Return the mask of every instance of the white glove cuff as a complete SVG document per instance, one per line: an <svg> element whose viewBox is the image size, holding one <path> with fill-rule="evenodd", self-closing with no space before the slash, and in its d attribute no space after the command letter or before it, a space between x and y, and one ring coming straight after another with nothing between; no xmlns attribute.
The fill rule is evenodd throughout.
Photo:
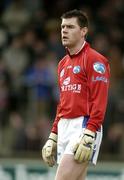
<svg viewBox="0 0 124 180"><path fill-rule="evenodd" d="M91 136L94 138L95 138L95 132L92 131L88 129L85 129L84 134Z"/></svg>
<svg viewBox="0 0 124 180"><path fill-rule="evenodd" d="M58 138L57 134L53 133L50 133L50 135L48 139L50 139L54 141L55 142L57 142L57 136Z"/></svg>

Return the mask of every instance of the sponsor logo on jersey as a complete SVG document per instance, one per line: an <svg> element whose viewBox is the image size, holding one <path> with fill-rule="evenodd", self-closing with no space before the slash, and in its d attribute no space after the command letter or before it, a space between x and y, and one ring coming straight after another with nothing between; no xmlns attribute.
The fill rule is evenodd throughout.
<svg viewBox="0 0 124 180"><path fill-rule="evenodd" d="M68 77L63 81L63 85L68 85L70 82L70 77Z"/></svg>
<svg viewBox="0 0 124 180"><path fill-rule="evenodd" d="M72 65L68 65L70 66L67 66L67 70L68 69L72 68Z"/></svg>
<svg viewBox="0 0 124 180"><path fill-rule="evenodd" d="M106 83L108 82L108 79L106 77L102 76L95 76L97 77L92 76L92 81L94 82L98 81L102 81Z"/></svg>
<svg viewBox="0 0 124 180"><path fill-rule="evenodd" d="M65 71L64 70L63 68L62 71L60 73L60 77L63 77Z"/></svg>
<svg viewBox="0 0 124 180"><path fill-rule="evenodd" d="M74 66L73 71L74 74L78 74L81 70L80 66Z"/></svg>
<svg viewBox="0 0 124 180"><path fill-rule="evenodd" d="M106 70L105 65L99 62L95 62L93 65L93 69L97 72L101 74L104 74Z"/></svg>
<svg viewBox="0 0 124 180"><path fill-rule="evenodd" d="M62 92L69 91L73 92L74 93L81 93L81 84L71 84L67 85L63 85L61 86L61 90Z"/></svg>
<svg viewBox="0 0 124 180"><path fill-rule="evenodd" d="M63 82L61 88L62 93L63 92L68 91L72 91L74 93L80 93L81 91L81 84L70 84L70 77L67 77Z"/></svg>

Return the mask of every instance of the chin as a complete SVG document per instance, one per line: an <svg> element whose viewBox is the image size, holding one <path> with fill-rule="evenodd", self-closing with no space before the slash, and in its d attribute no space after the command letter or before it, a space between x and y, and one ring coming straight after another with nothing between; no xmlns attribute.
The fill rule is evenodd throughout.
<svg viewBox="0 0 124 180"><path fill-rule="evenodd" d="M68 43L64 42L62 42L62 44L64 47L68 47L70 45Z"/></svg>

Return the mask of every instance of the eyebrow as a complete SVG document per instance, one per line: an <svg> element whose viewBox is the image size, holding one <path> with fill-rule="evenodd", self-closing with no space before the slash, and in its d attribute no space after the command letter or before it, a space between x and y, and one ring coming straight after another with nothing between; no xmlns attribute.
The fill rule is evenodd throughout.
<svg viewBox="0 0 124 180"><path fill-rule="evenodd" d="M61 28L65 27L65 26L69 28L74 28L76 26L72 24L61 24Z"/></svg>

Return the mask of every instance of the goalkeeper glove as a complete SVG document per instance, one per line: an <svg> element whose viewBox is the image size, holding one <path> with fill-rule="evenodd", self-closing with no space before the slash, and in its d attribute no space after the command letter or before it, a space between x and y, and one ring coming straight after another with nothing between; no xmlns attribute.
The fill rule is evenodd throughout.
<svg viewBox="0 0 124 180"><path fill-rule="evenodd" d="M73 148L74 155L74 159L79 163L85 162L90 160L93 152L93 146L95 139L95 133L87 129L86 128L83 134L83 137L79 140L80 141L76 143Z"/></svg>
<svg viewBox="0 0 124 180"><path fill-rule="evenodd" d="M50 135L47 141L43 147L42 151L42 155L44 162L50 166L50 167L54 166L55 162L55 157L57 146L57 134L53 133L50 133Z"/></svg>

